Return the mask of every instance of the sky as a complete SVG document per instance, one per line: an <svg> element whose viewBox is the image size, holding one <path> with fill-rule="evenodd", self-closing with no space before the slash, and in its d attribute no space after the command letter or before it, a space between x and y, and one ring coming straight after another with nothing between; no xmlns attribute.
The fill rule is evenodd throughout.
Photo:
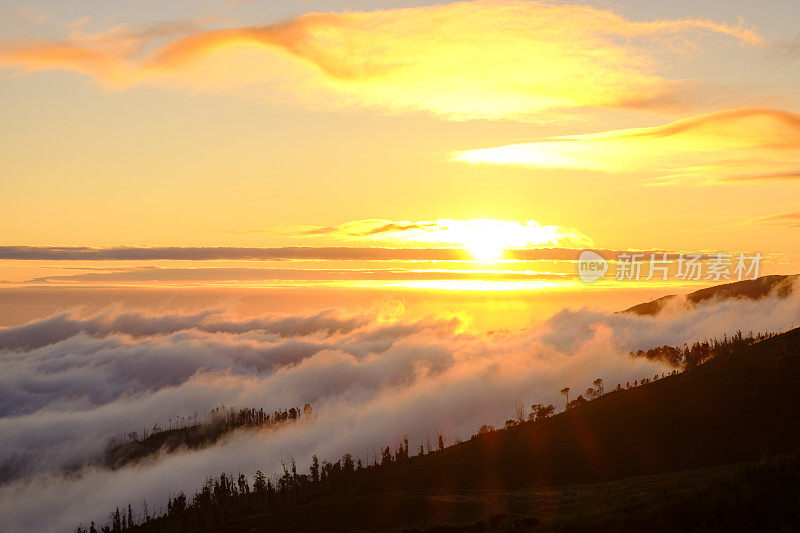
<svg viewBox="0 0 800 533"><path fill-rule="evenodd" d="M800 9L794 2L628 2L486 1L461 2L170 1L0 2L0 212L0 245L0 275L7 307L31 287L217 287L445 291L515 291L522 299L553 289L590 296L593 289L575 282L577 253L583 249L763 255L760 273L797 273L800 263L796 232L800 219L800 119L798 101L800 38L795 25ZM40 256L61 246L101 250L120 246L153 251L149 256L123 259ZM675 280L670 284L640 284L628 300L693 288ZM231 249L210 259L186 249L210 247ZM514 250L555 249L534 257ZM402 250L375 255L361 249ZM247 255L244 248L274 250Z"/></svg>
<svg viewBox="0 0 800 533"><path fill-rule="evenodd" d="M412 449L441 433L449 444L511 417L515 401L563 406L561 388L583 391L600 377L612 388L673 371L665 362L632 356L632 352L749 332L777 332L800 324L800 290L752 301L709 300L694 306L677 297L656 317L618 311L655 298L760 275L800 273L800 33L800 3L784 0L478 1L462 2L267 0L0 0L0 516L0 531L62 531L107 518L109 510L132 502L137 518L182 490L190 494L219 471L274 474L292 457L304 471L313 453L330 462L348 452L369 462L375 451L409 437ZM239 431L205 450L174 453L112 471L97 464L109 438L227 404L272 410L313 403L315 416L281 430Z"/></svg>

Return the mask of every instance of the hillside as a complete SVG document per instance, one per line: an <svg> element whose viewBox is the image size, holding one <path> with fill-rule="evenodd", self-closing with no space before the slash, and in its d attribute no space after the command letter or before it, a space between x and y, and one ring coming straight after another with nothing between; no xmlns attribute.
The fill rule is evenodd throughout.
<svg viewBox="0 0 800 533"><path fill-rule="evenodd" d="M235 431L258 428L274 427L293 422L304 416L309 416L313 408L307 403L302 411L298 408L278 410L271 413L262 409L240 409L220 407L214 408L202 421L167 429L161 429L156 426L150 434L144 432L140 435L134 432L121 438L112 438L107 445L102 462L107 468L119 468L128 464L162 453L170 453L183 449L198 449L210 446L225 436Z"/></svg>
<svg viewBox="0 0 800 533"><path fill-rule="evenodd" d="M322 478L285 472L275 488L237 491L231 478L224 477L193 498L199 507L187 507L187 500L170 504L181 510L133 529L145 531L241 531L292 530L361 531L395 529L427 530L446 523L453 527L433 531L487 531L557 529L605 522L610 529L655 522L666 527L677 519L689 520L689 526L725 530L725 520L774 520L800 525L800 463L795 455L762 463L729 466L800 451L800 426L797 422L797 407L800 397L800 328L751 345L728 351L694 369L630 389L615 390L588 403L542 421L530 422L473 437L469 441L426 455L409 457L407 448L380 465L354 469L352 462L327 464ZM714 505L697 507L699 496ZM777 499L773 499L775 487L785 487Z"/></svg>
<svg viewBox="0 0 800 533"><path fill-rule="evenodd" d="M764 455L792 452L800 448L800 425L796 421L800 400L800 328L718 357L693 370L664 378L642 387L611 392L583 406L538 423L526 423L508 430L493 432L423 459L393 473L389 479L375 479L369 490L388 485L398 488L516 488L612 480L626 477L755 460Z"/></svg>
<svg viewBox="0 0 800 533"><path fill-rule="evenodd" d="M472 490L410 490L355 494L344 497L315 500L288 510L233 518L212 529L229 533L272 531L323 531L349 532L402 531L408 533L495 532L518 531L679 531L791 531L800 526L800 456L793 454L751 463L631 478L608 482L525 489Z"/></svg>
<svg viewBox="0 0 800 533"><path fill-rule="evenodd" d="M754 280L746 280L709 287L685 295L686 302L691 306L712 299L727 299L742 298L756 300L768 296L773 293L781 297L786 297L791 293L794 283L800 279L800 275L772 275L761 277ZM636 305L625 310L622 312L643 315L657 315L666 305L685 296L679 295L668 295L649 302Z"/></svg>

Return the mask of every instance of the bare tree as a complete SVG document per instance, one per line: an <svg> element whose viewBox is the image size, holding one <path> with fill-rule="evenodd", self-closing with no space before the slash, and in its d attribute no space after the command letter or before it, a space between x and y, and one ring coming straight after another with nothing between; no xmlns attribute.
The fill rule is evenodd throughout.
<svg viewBox="0 0 800 533"><path fill-rule="evenodd" d="M521 399L518 398L514 400L514 412L515 418L517 423L521 423L525 421L526 417L526 409L524 404Z"/></svg>
<svg viewBox="0 0 800 533"><path fill-rule="evenodd" d="M565 406L569 406L569 395L570 389L569 387L565 387L560 391L563 396L565 396Z"/></svg>

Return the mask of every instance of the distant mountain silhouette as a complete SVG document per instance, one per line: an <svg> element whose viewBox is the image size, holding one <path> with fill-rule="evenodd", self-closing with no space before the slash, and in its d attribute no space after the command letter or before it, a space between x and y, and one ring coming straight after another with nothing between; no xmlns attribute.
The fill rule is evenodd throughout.
<svg viewBox="0 0 800 533"><path fill-rule="evenodd" d="M774 294L781 297L785 297L791 294L794 284L800 276L800 275L775 275L765 276L752 280L746 280L709 287L684 295L668 295L649 302L636 305L623 311L625 313L634 313L640 315L656 315L666 306L677 299L684 298L688 304L693 305L712 299L726 299L743 298L755 300Z"/></svg>

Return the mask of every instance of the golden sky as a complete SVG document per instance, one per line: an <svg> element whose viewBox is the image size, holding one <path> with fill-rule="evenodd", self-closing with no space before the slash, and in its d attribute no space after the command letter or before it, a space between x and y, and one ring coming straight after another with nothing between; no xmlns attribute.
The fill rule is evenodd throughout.
<svg viewBox="0 0 800 533"><path fill-rule="evenodd" d="M582 2L505 0L444 3L412 2L217 0L125 3L38 1L0 2L0 213L0 279L8 285L90 285L401 286L424 290L439 288L535 290L574 281L579 250L758 253L765 257L761 273L794 273L800 270L800 137L798 7L783 1ZM107 248L127 247L122 256Z"/></svg>

